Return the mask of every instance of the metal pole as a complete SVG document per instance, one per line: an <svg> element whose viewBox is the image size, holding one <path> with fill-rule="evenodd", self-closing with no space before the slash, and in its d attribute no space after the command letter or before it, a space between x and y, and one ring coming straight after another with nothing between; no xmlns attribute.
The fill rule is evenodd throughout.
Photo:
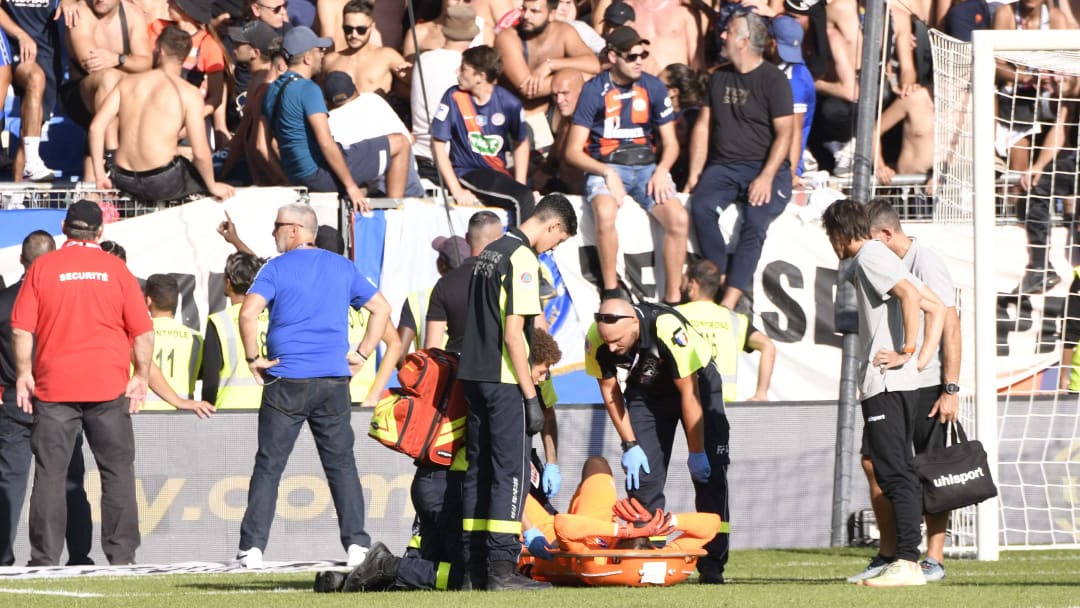
<svg viewBox="0 0 1080 608"><path fill-rule="evenodd" d="M836 304L836 329L843 334L841 375L839 388L831 540L831 546L843 546L846 542L846 520L852 485L852 466L855 453L854 435L856 408L859 404L857 397L858 373L858 355L857 316L854 288L848 283L839 280ZM870 0L866 5L863 27L862 57L859 78L859 101L856 107L856 119L852 198L865 203L870 198L873 179L873 157L881 65L880 59L885 19L885 4L883 0Z"/></svg>

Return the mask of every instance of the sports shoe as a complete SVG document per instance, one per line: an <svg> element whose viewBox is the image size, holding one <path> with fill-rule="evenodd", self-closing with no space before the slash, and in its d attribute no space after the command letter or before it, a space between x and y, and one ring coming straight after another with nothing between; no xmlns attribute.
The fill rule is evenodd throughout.
<svg viewBox="0 0 1080 608"><path fill-rule="evenodd" d="M919 564L924 576L926 582L937 582L943 580L946 575L946 571L944 565L935 559L928 557L923 560Z"/></svg>
<svg viewBox="0 0 1080 608"><path fill-rule="evenodd" d="M348 546L346 566L351 567L355 567L359 566L364 562L369 550L369 548L354 544Z"/></svg>
<svg viewBox="0 0 1080 608"><path fill-rule="evenodd" d="M400 558L394 556L382 542L376 542L371 548L363 562L351 571L345 579L342 590L346 592L371 591L384 591L392 586L396 578Z"/></svg>
<svg viewBox="0 0 1080 608"><path fill-rule="evenodd" d="M878 587L882 588L925 585L926 581L920 566L914 561L898 559L887 566L877 576L863 580L859 584L870 587Z"/></svg>
<svg viewBox="0 0 1080 608"><path fill-rule="evenodd" d="M263 553L261 549L254 547L249 549L239 551L233 563L233 566L250 569L261 569L263 566Z"/></svg>
<svg viewBox="0 0 1080 608"><path fill-rule="evenodd" d="M879 575L885 567L889 565L890 561L880 555L875 555L866 568L861 572L847 578L847 582L852 583L858 583L866 579L874 577Z"/></svg>
<svg viewBox="0 0 1080 608"><path fill-rule="evenodd" d="M347 573L338 571L323 571L317 573L314 583L313 591L317 593L332 593L341 591L347 575Z"/></svg>
<svg viewBox="0 0 1080 608"><path fill-rule="evenodd" d="M854 139L843 142L827 142L825 146L833 155L834 161L834 165L832 173L835 177L846 177L851 175L853 171Z"/></svg>
<svg viewBox="0 0 1080 608"><path fill-rule="evenodd" d="M1040 270L1028 269L1025 270L1022 280L1016 292L1027 294L1036 294L1048 291L1061 282L1060 276L1055 272L1051 270L1045 272Z"/></svg>
<svg viewBox="0 0 1080 608"><path fill-rule="evenodd" d="M49 182L55 180L55 174L53 170L49 168L42 162L36 163L27 163L24 168L23 173L23 179L32 182Z"/></svg>

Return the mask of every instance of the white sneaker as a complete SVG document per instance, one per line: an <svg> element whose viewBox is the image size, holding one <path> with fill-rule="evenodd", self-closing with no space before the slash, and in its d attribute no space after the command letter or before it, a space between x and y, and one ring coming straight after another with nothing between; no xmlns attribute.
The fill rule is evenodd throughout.
<svg viewBox="0 0 1080 608"><path fill-rule="evenodd" d="M878 576L863 580L859 584L870 587L884 587L920 586L927 584L923 572L919 564L913 561L905 560L897 560L887 566Z"/></svg>
<svg viewBox="0 0 1080 608"><path fill-rule="evenodd" d="M354 544L348 546L346 566L353 568L362 564L365 560L369 550L369 548Z"/></svg>
<svg viewBox="0 0 1080 608"><path fill-rule="evenodd" d="M878 555L876 555L870 562L864 570L857 574L851 576L846 579L848 583L859 583L864 580L878 576L891 562L890 562Z"/></svg>
<svg viewBox="0 0 1080 608"><path fill-rule="evenodd" d="M263 553L261 549L257 548L252 548L245 550L240 550L237 554L236 558L233 563L233 566L250 569L261 569L263 566Z"/></svg>
<svg viewBox="0 0 1080 608"><path fill-rule="evenodd" d="M47 167L43 162L39 162L33 163L28 162L25 166L23 172L23 178L28 181L35 182L43 182L52 181L56 178L53 170Z"/></svg>
<svg viewBox="0 0 1080 608"><path fill-rule="evenodd" d="M825 147L832 152L834 157L834 167L832 174L837 177L846 177L851 175L853 171L854 139L844 142L826 142Z"/></svg>

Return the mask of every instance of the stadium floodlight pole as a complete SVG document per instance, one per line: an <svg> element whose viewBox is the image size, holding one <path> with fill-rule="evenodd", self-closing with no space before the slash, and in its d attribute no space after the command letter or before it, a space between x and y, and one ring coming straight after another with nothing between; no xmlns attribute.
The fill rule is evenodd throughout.
<svg viewBox="0 0 1080 608"><path fill-rule="evenodd" d="M843 334L841 372L838 403L831 534L831 546L842 546L846 544L846 519L852 491L852 478L855 453L855 413L859 403L857 397L859 359L857 311L854 286L839 279L835 307L835 329ZM856 115L853 178L851 198L866 204L871 196L873 156L880 84L881 52L885 20L885 2L872 0L867 2L862 31L863 38L858 101L856 105ZM846 264L842 263L840 277L845 276Z"/></svg>

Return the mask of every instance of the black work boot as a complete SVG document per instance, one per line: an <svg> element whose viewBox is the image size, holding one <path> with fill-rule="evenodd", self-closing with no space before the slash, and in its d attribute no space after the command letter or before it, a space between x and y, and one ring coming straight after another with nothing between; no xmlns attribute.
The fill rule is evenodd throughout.
<svg viewBox="0 0 1080 608"><path fill-rule="evenodd" d="M393 585L396 578L400 559L392 554L382 542L376 542L371 547L363 563L356 567L345 579L342 590L346 592L369 591L383 591L388 589Z"/></svg>
<svg viewBox="0 0 1080 608"><path fill-rule="evenodd" d="M347 573L338 571L323 571L316 574L314 585L314 592L319 593L327 593L340 592L346 579Z"/></svg>
<svg viewBox="0 0 1080 608"><path fill-rule="evenodd" d="M517 572L515 562L506 560L488 562L488 568L487 583L486 587L488 591L535 590L549 589L553 586L549 583L534 580L524 576Z"/></svg>

